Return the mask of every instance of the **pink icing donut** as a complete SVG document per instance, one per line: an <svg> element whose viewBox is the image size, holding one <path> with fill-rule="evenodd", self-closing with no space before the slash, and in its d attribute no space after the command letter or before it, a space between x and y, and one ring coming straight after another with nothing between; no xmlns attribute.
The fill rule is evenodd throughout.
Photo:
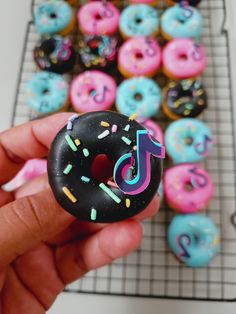
<svg viewBox="0 0 236 314"><path fill-rule="evenodd" d="M184 39L175 39L171 41L164 47L163 54L163 70L165 74L169 77L173 79L181 79L194 78L200 75L204 70L207 64L207 61L204 47L200 44L195 43L192 39L182 38Z"/></svg>
<svg viewBox="0 0 236 314"><path fill-rule="evenodd" d="M86 4L82 6L78 12L78 21L81 32L88 35L111 35L117 32L119 23L120 14L118 10L112 3L108 2L99 1L95 1Z"/></svg>
<svg viewBox="0 0 236 314"><path fill-rule="evenodd" d="M111 108L115 101L116 91L117 87L114 79L110 76L102 72L95 70L90 71L86 71L76 77L72 82L70 92L70 96L72 104L75 110L79 112L87 112L103 110L107 110Z"/></svg>
<svg viewBox="0 0 236 314"><path fill-rule="evenodd" d="M126 41L121 47L118 54L118 67L120 71L125 77L140 76L151 76L155 75L159 68L161 63L161 50L159 45L155 39L142 37L132 38Z"/></svg>
<svg viewBox="0 0 236 314"><path fill-rule="evenodd" d="M182 164L173 167L167 170L164 175L164 191L168 204L174 209L178 212L183 213L194 213L198 211L202 210L206 208L213 195L214 189L212 180L208 173L204 170L197 164Z"/></svg>
<svg viewBox="0 0 236 314"><path fill-rule="evenodd" d="M149 119L142 122L140 120L140 122L150 133L150 134L162 144L164 144L164 136L163 132L158 124L150 119Z"/></svg>
<svg viewBox="0 0 236 314"><path fill-rule="evenodd" d="M24 184L41 175L47 172L47 161L43 159L31 159L33 160L28 160L23 167L14 178L3 187L5 191L12 191L18 188Z"/></svg>

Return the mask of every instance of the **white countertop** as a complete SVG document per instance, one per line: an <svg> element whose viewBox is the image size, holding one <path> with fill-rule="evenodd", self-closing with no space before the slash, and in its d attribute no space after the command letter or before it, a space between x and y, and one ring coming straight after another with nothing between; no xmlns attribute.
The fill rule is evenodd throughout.
<svg viewBox="0 0 236 314"><path fill-rule="evenodd" d="M54 306L48 313L53 314L77 314L81 313L106 314L125 314L162 313L169 314L173 313L177 314L188 313L194 314L205 313L211 313L220 314L224 313L231 314L235 313L236 307L236 303L230 303L179 301L153 299L118 297L80 294L62 294L57 300ZM30 0L22 0L2 1L0 16L0 45L1 49L0 68L0 93L1 97L0 114L0 130L9 127L10 123L12 108L14 102L15 92L20 64L21 54L27 23L30 18ZM230 9L229 14L230 21L226 22L226 27L230 23L236 23L233 19L236 15L236 10ZM230 4L235 5L236 2L232 0L225 0ZM235 62L230 64L236 69ZM233 35L236 43L236 33ZM236 28L231 24L232 30ZM232 73L236 74L236 70Z"/></svg>

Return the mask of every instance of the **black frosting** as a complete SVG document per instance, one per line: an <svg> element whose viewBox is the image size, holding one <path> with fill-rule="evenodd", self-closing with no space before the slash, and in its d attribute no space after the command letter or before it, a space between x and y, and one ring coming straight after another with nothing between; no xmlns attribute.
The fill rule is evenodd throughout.
<svg viewBox="0 0 236 314"><path fill-rule="evenodd" d="M75 64L76 58L76 54L74 49L71 43L70 39L63 37L59 35L52 36L48 36L44 37L34 49L34 58L36 63L40 69L60 74L63 74L71 71ZM60 49L58 50L57 46L60 46Z"/></svg>
<svg viewBox="0 0 236 314"><path fill-rule="evenodd" d="M88 69L109 69L115 65L116 58L117 52L118 39L113 36L96 36L88 35L79 40L78 51L80 62L83 68Z"/></svg>
<svg viewBox="0 0 236 314"><path fill-rule="evenodd" d="M178 3L187 3L189 5L193 6L197 6L201 1L202 0L172 0L173 2Z"/></svg>
<svg viewBox="0 0 236 314"><path fill-rule="evenodd" d="M202 85L200 80L194 80L189 79L183 80L178 82L172 81L167 85L165 97L164 102L168 109L170 111L174 114L182 118L187 117L191 117L193 118L201 114L203 110L207 108L207 98L205 90Z"/></svg>
<svg viewBox="0 0 236 314"><path fill-rule="evenodd" d="M68 130L66 126L58 133L52 145L48 161L48 169L49 181L52 189L57 200L62 207L73 215L82 220L100 222L112 222L122 220L137 214L148 206L155 194L160 182L162 170L162 160L151 156L151 179L148 186L142 193L135 195L129 195L125 194L119 189L111 186L106 182L103 183L117 196L122 200L118 205L110 196L99 187L100 182L92 175L91 166L96 156L104 154L114 163L123 155L131 151L137 163L136 152L133 148L136 144L136 131L145 129L140 124L133 120L131 122L126 116L113 112L102 111L83 114L74 121L72 130ZM80 144L77 151L73 151L65 139L66 134L74 141L79 138ZM76 199L73 203L63 192L63 187L67 187ZM99 135L107 129L111 132L109 135L102 139L98 139ZM71 171L67 175L63 173L68 164L72 165ZM128 145L120 139L124 136L133 142ZM81 180L82 176L90 178L90 182L86 183ZM118 126L117 132L113 133L111 131L113 124ZM89 156L85 157L83 153L84 148L89 150ZM110 127L105 127L101 125L101 121L108 122ZM135 168L129 178L132 179L137 175ZM91 214L95 208L97 217L92 219ZM127 197L130 201L130 206L126 207L126 201ZM129 132L123 129L129 124L130 126Z"/></svg>

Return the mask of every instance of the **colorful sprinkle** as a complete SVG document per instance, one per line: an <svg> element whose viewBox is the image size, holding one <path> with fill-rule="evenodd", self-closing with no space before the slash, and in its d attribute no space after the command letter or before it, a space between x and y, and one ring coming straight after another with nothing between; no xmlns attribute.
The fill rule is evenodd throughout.
<svg viewBox="0 0 236 314"><path fill-rule="evenodd" d="M68 175L70 172L73 166L70 164L68 164L64 170L63 173L66 175Z"/></svg>
<svg viewBox="0 0 236 314"><path fill-rule="evenodd" d="M79 117L78 114L74 114L68 119L67 130L72 130L73 128L73 122Z"/></svg>
<svg viewBox="0 0 236 314"><path fill-rule="evenodd" d="M114 188L117 188L118 190L118 187L116 183L110 180L108 180L107 183L108 185Z"/></svg>
<svg viewBox="0 0 236 314"><path fill-rule="evenodd" d="M108 130L106 130L103 132L99 135L98 134L98 139L102 139L109 135L110 133L110 131Z"/></svg>
<svg viewBox="0 0 236 314"><path fill-rule="evenodd" d="M129 208L131 204L131 203L130 199L126 198L126 207Z"/></svg>
<svg viewBox="0 0 236 314"><path fill-rule="evenodd" d="M74 152L78 150L71 137L67 134L65 137L65 139L70 147Z"/></svg>
<svg viewBox="0 0 236 314"><path fill-rule="evenodd" d="M75 139L75 142L76 146L79 146L81 143L79 139L77 139L79 138Z"/></svg>
<svg viewBox="0 0 236 314"><path fill-rule="evenodd" d="M101 121L100 125L104 127L109 127L111 125L107 122L103 121Z"/></svg>
<svg viewBox="0 0 236 314"><path fill-rule="evenodd" d="M104 183L100 183L99 186L102 190L110 196L115 202L119 204L121 201L121 199L110 190Z"/></svg>
<svg viewBox="0 0 236 314"><path fill-rule="evenodd" d="M125 126L124 130L128 132L130 128L130 125L129 124Z"/></svg>
<svg viewBox="0 0 236 314"><path fill-rule="evenodd" d="M85 176L82 176L81 179L83 182L89 183L90 182L90 178Z"/></svg>
<svg viewBox="0 0 236 314"><path fill-rule="evenodd" d="M135 145L133 148L134 152L135 151L137 150L137 146Z"/></svg>
<svg viewBox="0 0 236 314"><path fill-rule="evenodd" d="M120 138L128 145L130 145L132 141L126 137L124 136Z"/></svg>
<svg viewBox="0 0 236 314"><path fill-rule="evenodd" d="M89 150L86 148L84 148L83 151L84 156L87 157L89 156Z"/></svg>
<svg viewBox="0 0 236 314"><path fill-rule="evenodd" d="M137 113L135 113L131 115L128 120L132 121L136 119L137 115Z"/></svg>
<svg viewBox="0 0 236 314"><path fill-rule="evenodd" d="M92 208L91 211L91 220L94 221L96 220L97 216L97 210L94 208Z"/></svg>
<svg viewBox="0 0 236 314"><path fill-rule="evenodd" d="M113 124L115 125L112 125L112 133L116 133L118 128L117 125Z"/></svg>
<svg viewBox="0 0 236 314"><path fill-rule="evenodd" d="M76 203L77 201L76 197L72 194L68 188L64 186L62 189L62 190L66 196L70 199L72 203Z"/></svg>

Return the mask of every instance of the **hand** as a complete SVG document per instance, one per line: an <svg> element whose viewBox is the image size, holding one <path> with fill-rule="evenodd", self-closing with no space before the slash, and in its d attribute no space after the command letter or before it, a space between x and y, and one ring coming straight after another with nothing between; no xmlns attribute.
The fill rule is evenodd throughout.
<svg viewBox="0 0 236 314"><path fill-rule="evenodd" d="M7 193L0 188L0 314L43 314L52 304L57 296L67 284L81 277L88 271L110 263L115 259L128 254L139 246L142 238L142 229L140 221L155 214L160 204L156 196L147 209L132 219L111 224L93 224L77 220L61 208L55 200L48 183L46 174L26 184L13 193ZM52 141L56 134L65 124L71 113L62 113L43 119L31 122L8 130L0 134L0 184L2 185L14 177L28 159L46 157Z"/></svg>

